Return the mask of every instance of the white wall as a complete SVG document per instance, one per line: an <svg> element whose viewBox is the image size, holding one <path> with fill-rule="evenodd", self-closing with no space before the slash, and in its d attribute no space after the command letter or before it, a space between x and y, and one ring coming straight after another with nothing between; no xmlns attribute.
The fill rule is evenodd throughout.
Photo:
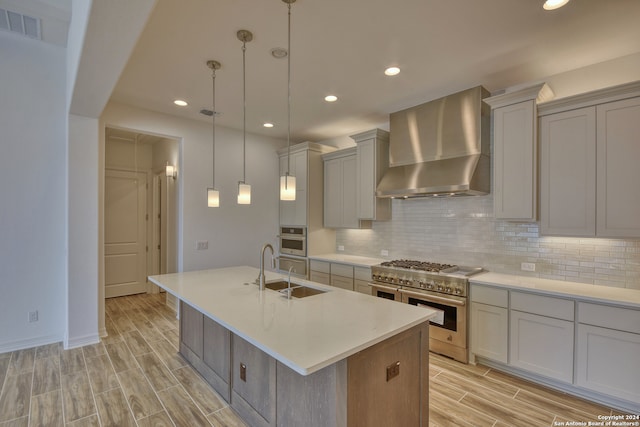
<svg viewBox="0 0 640 427"><path fill-rule="evenodd" d="M186 271L235 265L259 265L259 252L262 245L268 242L275 244L278 224L278 158L275 150L285 145L283 141L250 134L247 135L247 165L246 180L252 187L252 205L240 206L236 204L237 182L242 179L242 132L217 126L216 136L216 186L221 192L221 207L216 209L206 207L206 188L212 185L212 134L211 125L205 122L174 117L115 103L108 103L101 118L101 131L110 126L134 130L140 132L174 137L181 140L178 182L180 214L179 225L181 239L178 243L179 271ZM208 240L210 249L203 251L195 250L197 240Z"/></svg>
<svg viewBox="0 0 640 427"><path fill-rule="evenodd" d="M99 293L98 284L98 260L96 256L98 249L98 204L97 191L99 179L97 166L99 157L97 141L99 137L98 119L69 114L68 145L69 160L68 173L68 279L67 298L68 303L67 316L67 333L65 339L65 347L70 348L98 342L98 307Z"/></svg>
<svg viewBox="0 0 640 427"><path fill-rule="evenodd" d="M0 150L0 301L0 352L31 346L63 339L65 328L67 257L66 207L67 203L66 180L67 161L66 152L66 54L63 48L0 31ZM39 322L28 323L28 311L39 310Z"/></svg>

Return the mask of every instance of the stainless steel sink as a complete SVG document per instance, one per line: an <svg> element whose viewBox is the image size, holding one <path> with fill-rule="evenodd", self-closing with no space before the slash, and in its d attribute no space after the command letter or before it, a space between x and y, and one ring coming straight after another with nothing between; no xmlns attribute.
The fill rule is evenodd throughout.
<svg viewBox="0 0 640 427"><path fill-rule="evenodd" d="M279 290L288 288L288 282L286 281L275 281L277 282L265 283L265 287L268 289L279 291ZM294 286L292 283L292 287Z"/></svg>
<svg viewBox="0 0 640 427"><path fill-rule="evenodd" d="M321 294L327 292L327 291L300 285L292 283L291 288L291 296L297 298L302 298L315 295ZM268 289L275 290L281 292L285 296L287 295L288 281L278 281L276 282L266 283L265 286Z"/></svg>

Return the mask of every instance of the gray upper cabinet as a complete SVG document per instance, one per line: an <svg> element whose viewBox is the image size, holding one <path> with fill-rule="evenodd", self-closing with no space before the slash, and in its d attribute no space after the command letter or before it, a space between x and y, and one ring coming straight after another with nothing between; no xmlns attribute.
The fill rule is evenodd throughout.
<svg viewBox="0 0 640 427"><path fill-rule="evenodd" d="M357 143L357 152L356 159L357 163L356 172L357 204L357 217L361 220L389 220L391 216L391 198L376 198L376 188L389 164L389 132L379 129L373 130L350 136Z"/></svg>
<svg viewBox="0 0 640 427"><path fill-rule="evenodd" d="M597 141L596 168L598 177L597 184L597 235L605 237L640 237L640 191L638 187L640 180L640 169L637 164L640 159L640 97L599 105L596 112L597 122Z"/></svg>
<svg viewBox="0 0 640 427"><path fill-rule="evenodd" d="M323 155L324 167L324 226L328 228L371 228L373 220L388 220L391 216L391 199L376 198L376 188L385 171L388 167L388 147L389 133L383 130L375 129L351 136L356 142L356 146Z"/></svg>
<svg viewBox="0 0 640 427"><path fill-rule="evenodd" d="M640 193L637 188L640 176L637 160L640 156L640 145L637 140L640 133L640 81L548 103L540 107L541 175L541 234L546 235L625 238L640 237Z"/></svg>
<svg viewBox="0 0 640 427"><path fill-rule="evenodd" d="M596 167L595 107L582 108L542 117L540 122L541 158L541 234L547 235L595 237Z"/></svg>
<svg viewBox="0 0 640 427"><path fill-rule="evenodd" d="M357 160L355 147L349 149L341 150L323 155L324 165L324 226L328 228L361 228L357 213L356 166Z"/></svg>
<svg viewBox="0 0 640 427"><path fill-rule="evenodd" d="M546 84L540 84L526 88L510 91L483 100L493 108L494 176L494 213L496 218L517 221L536 221L537 214L537 103L550 99L554 95Z"/></svg>

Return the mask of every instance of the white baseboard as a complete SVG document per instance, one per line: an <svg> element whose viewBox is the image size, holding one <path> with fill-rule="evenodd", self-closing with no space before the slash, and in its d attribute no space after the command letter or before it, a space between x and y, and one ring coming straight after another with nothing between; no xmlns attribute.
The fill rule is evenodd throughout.
<svg viewBox="0 0 640 427"><path fill-rule="evenodd" d="M95 344L100 342L100 336L97 334L90 334L83 336L79 337L69 338L64 342L64 350L71 349L81 347L86 345L90 345Z"/></svg>
<svg viewBox="0 0 640 427"><path fill-rule="evenodd" d="M63 337L56 335L51 335L49 336L45 336L27 339L4 343L0 344L0 353L4 353L14 351L51 344L63 341Z"/></svg>

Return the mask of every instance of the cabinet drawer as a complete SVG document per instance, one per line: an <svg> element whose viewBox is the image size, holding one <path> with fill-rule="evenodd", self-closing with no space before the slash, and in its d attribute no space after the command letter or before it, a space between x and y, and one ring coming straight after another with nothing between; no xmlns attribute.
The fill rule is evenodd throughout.
<svg viewBox="0 0 640 427"><path fill-rule="evenodd" d="M330 273L330 263L328 262L315 260L311 259L313 260L310 260L310 270L327 273Z"/></svg>
<svg viewBox="0 0 640 427"><path fill-rule="evenodd" d="M369 281L371 280L371 269L368 267L360 267L354 266L354 278L358 280Z"/></svg>
<svg viewBox="0 0 640 427"><path fill-rule="evenodd" d="M640 310L635 310L597 304L585 303L578 303L578 319L579 323L587 324L639 334L640 334Z"/></svg>
<svg viewBox="0 0 640 427"><path fill-rule="evenodd" d="M530 294L517 292L511 292L511 309L529 313L561 319L570 321L574 321L574 302L570 300Z"/></svg>
<svg viewBox="0 0 640 427"><path fill-rule="evenodd" d="M331 274L334 275L353 278L354 276L354 269L352 265L348 265L333 263L331 263Z"/></svg>
<svg viewBox="0 0 640 427"><path fill-rule="evenodd" d="M506 308L508 307L508 290L499 288L490 287L475 285L471 285L471 301Z"/></svg>
<svg viewBox="0 0 640 427"><path fill-rule="evenodd" d="M354 283L353 278L349 278L340 276L337 276L332 274L331 277L331 285L340 288L353 291L354 287Z"/></svg>
<svg viewBox="0 0 640 427"><path fill-rule="evenodd" d="M330 274L322 272L314 271L312 270L310 273L310 279L311 281L327 285L331 285Z"/></svg>

